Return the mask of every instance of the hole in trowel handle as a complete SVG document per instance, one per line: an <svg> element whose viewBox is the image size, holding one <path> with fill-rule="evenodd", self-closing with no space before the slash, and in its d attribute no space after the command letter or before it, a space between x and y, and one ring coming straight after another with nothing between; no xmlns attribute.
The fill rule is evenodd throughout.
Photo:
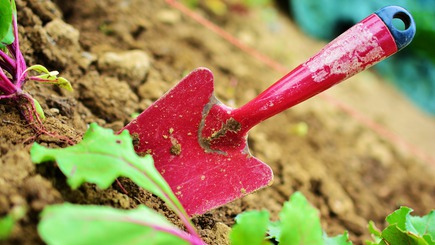
<svg viewBox="0 0 435 245"><path fill-rule="evenodd" d="M412 40L415 34L416 29L414 20L409 12L405 9L401 7L397 6L389 6L382 8L375 12L382 20L389 30L394 39L397 46L397 50L400 50L407 46Z"/></svg>
<svg viewBox="0 0 435 245"><path fill-rule="evenodd" d="M395 13L392 20L392 24L394 27L395 28L400 31L404 31L411 27L411 21L410 16L403 12L398 12L396 13Z"/></svg>

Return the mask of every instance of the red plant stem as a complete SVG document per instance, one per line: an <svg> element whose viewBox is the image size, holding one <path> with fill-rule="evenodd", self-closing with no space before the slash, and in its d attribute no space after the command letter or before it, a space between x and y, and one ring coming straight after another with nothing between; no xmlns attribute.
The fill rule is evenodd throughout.
<svg viewBox="0 0 435 245"><path fill-rule="evenodd" d="M167 200L167 202L169 202L173 210L181 220L184 225L188 231L191 235L199 238L199 236L196 230L190 221L185 211L183 212L175 203L171 197L158 185L157 185L162 193L164 193L164 195Z"/></svg>
<svg viewBox="0 0 435 245"><path fill-rule="evenodd" d="M0 99L3 97L1 94L5 94L8 95L13 94L13 91L11 91L11 87L3 83L3 81L0 81L0 91L1 89Z"/></svg>
<svg viewBox="0 0 435 245"><path fill-rule="evenodd" d="M18 68L20 63L18 63L16 51L16 44L18 41L19 40L14 40L14 41L12 44L8 45L7 46L10 57L9 57L12 61L11 60L12 72L9 74L11 74L13 82L16 84L17 84L17 79L19 72L18 74L17 68Z"/></svg>
<svg viewBox="0 0 435 245"><path fill-rule="evenodd" d="M18 105L19 105L20 111L22 115L28 123L33 129L36 133L38 135L44 134L61 140L65 142L70 145L74 145L76 143L70 138L66 136L62 136L52 132L47 131L42 122L41 119L36 111L35 106L33 99L29 94L25 93L19 94L12 94L7 98L16 100ZM21 99L25 99L27 103L18 101Z"/></svg>
<svg viewBox="0 0 435 245"><path fill-rule="evenodd" d="M182 206L181 207L181 208L175 204L174 199L176 200L177 199L174 194L174 197L170 197L165 188L158 184L158 181L156 181L144 171L142 171L130 163L128 163L130 166L143 173L143 175L153 183L163 195L163 197L159 197L164 201L168 204L168 205L180 219L188 231L191 235L198 238L200 237L192 223L190 221L187 215Z"/></svg>
<svg viewBox="0 0 435 245"><path fill-rule="evenodd" d="M3 69L4 68L8 67L8 72L10 72L11 74L12 68L15 68L16 64L15 60L10 57L5 53L2 51L0 51L0 58L3 60L4 64L2 64Z"/></svg>
<svg viewBox="0 0 435 245"><path fill-rule="evenodd" d="M163 192L171 204L171 205L174 210L174 211L181 220L183 224L184 224L188 231L192 236L200 238L196 230L190 221L190 220L185 212L182 212L178 207L172 200L165 192Z"/></svg>
<svg viewBox="0 0 435 245"><path fill-rule="evenodd" d="M15 56L13 57L17 58L17 53L21 51L19 50L18 37L18 26L17 22L16 15L13 14L12 16L13 34L14 38L14 42L11 44L16 44L16 45L11 47L15 48L15 52L10 52Z"/></svg>
<svg viewBox="0 0 435 245"><path fill-rule="evenodd" d="M12 95L14 94L19 91L17 90L16 90L15 86L11 85L11 83L10 82L6 82L6 84L0 83L0 89L3 94L8 95ZM0 82L2 82L1 80Z"/></svg>
<svg viewBox="0 0 435 245"><path fill-rule="evenodd" d="M0 67L4 69L0 69L0 70L4 70L10 74L12 73L14 68L8 63L4 61L4 60L0 58ZM0 50L0 55L3 54L2 50L1 52Z"/></svg>
<svg viewBox="0 0 435 245"><path fill-rule="evenodd" d="M128 192L124 187L119 180L120 179L116 179L116 181L118 185L124 193L124 194L128 195Z"/></svg>
<svg viewBox="0 0 435 245"><path fill-rule="evenodd" d="M0 100L3 99L12 99L17 96L14 92L13 94L4 95L0 95Z"/></svg>
<svg viewBox="0 0 435 245"><path fill-rule="evenodd" d="M17 87L20 88L23 86L26 81L25 77L27 74L26 69L27 69L25 61L23 56L20 50L19 40L18 33L18 28L17 21L14 15L13 16L12 24L13 22L13 29L14 41L13 43L7 46L9 51L11 55L15 60L15 65L13 66L15 69L14 74L11 74L14 80Z"/></svg>
<svg viewBox="0 0 435 245"><path fill-rule="evenodd" d="M0 58L2 59L0 72L1 88L3 93L10 94L21 92L21 88L25 81L26 71L25 73L26 65L24 59L19 48L18 31L16 19L14 15L12 20L13 26L13 31L14 39L13 43L7 46L9 52L12 58L8 56L4 51L0 51ZM4 68L12 77L12 81L7 77L3 70Z"/></svg>
<svg viewBox="0 0 435 245"><path fill-rule="evenodd" d="M43 132L45 130L44 129L37 127L39 128L34 127L36 126L32 124L33 120L36 120L37 124L38 125L42 125L42 122L39 116L36 112L36 111L33 99L31 96L25 93L21 94L22 95L17 96L17 100L20 98L24 98L28 102L24 104L25 110L21 110L23 115L28 122L39 132ZM27 115L23 112L28 112L28 115ZM20 102L16 102L19 104L20 104Z"/></svg>
<svg viewBox="0 0 435 245"><path fill-rule="evenodd" d="M7 95L13 94L20 90L18 88L18 87L12 83L3 71L4 70L0 69L0 84L1 92L2 92Z"/></svg>
<svg viewBox="0 0 435 245"><path fill-rule="evenodd" d="M12 20L14 40L10 45L7 45L8 50L11 57L4 53L5 52L0 52L0 57L13 68L10 72L13 80L17 88L21 88L26 81L25 77L27 73L26 71L27 67L26 68L26 63L20 49L20 43L18 37L18 26L17 21L14 14Z"/></svg>
<svg viewBox="0 0 435 245"><path fill-rule="evenodd" d="M29 77L29 80L35 81L43 83L53 83L53 80L45 79L35 76L31 76L33 77Z"/></svg>
<svg viewBox="0 0 435 245"><path fill-rule="evenodd" d="M171 229L152 224L152 223L145 222L138 220L133 219L129 217L125 219L128 222L143 226L151 227L152 229L171 234L180 238L194 245L207 245L198 237L196 237L182 231L177 230L175 229Z"/></svg>

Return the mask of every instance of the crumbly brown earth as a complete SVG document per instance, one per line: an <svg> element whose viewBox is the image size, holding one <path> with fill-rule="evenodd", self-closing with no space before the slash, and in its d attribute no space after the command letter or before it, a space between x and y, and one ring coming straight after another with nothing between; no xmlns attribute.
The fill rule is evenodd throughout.
<svg viewBox="0 0 435 245"><path fill-rule="evenodd" d="M141 111L158 98L187 72L199 66L209 67L215 73L216 95L227 105L239 106L250 100L282 75L237 48L162 1L148 0L114 1L83 0L69 1L17 0L20 39L23 52L28 64L44 64L51 70L58 70L71 81L75 91L70 94L55 87L27 84L25 89L39 101L48 117L44 123L49 130L79 141L91 121L117 131L130 120L132 113ZM250 132L249 143L252 153L269 164L276 175L272 186L193 219L207 244L228 244L227 234L237 214L249 209L268 209L273 219L277 219L282 204L296 191L301 191L320 212L324 229L332 235L348 230L353 241L358 244L369 238L366 226L369 220L374 220L378 225L383 226L385 216L401 205L412 207L416 214L422 215L435 207L435 172L432 166L399 148L323 98L317 97L261 124ZM125 179L120 180L128 195L116 184L107 190L100 190L93 185L85 184L77 190L71 190L67 185L64 177L54 164L36 166L30 161L29 148L34 141L49 147L66 147L66 142L44 135L37 136L23 119L14 105L6 101L0 101L0 217L16 207L26 207L27 213L16 225L10 238L3 244L42 244L36 230L39 212L47 205L66 201L75 203L108 205L121 208L132 208L142 203L163 213L176 223L181 225L160 200ZM208 16L228 30L245 43L262 51L290 67L294 67L323 45L306 37L287 19L278 15L264 19L262 9L249 12L231 12L225 17ZM381 89L370 90L379 105L393 103L384 96L390 88L371 72L365 72L348 83L366 82ZM345 101L351 92L356 98L368 90L366 85L347 85L341 90L335 90L331 93ZM403 106L403 98L396 96L395 104L402 115L420 115L411 107ZM433 119L423 119L427 124L420 124L419 133L433 135ZM390 110L378 122L394 120L400 117ZM308 133L300 134L295 128L301 122L308 125ZM356 99L355 108L364 108L369 102ZM205 17L209 14L198 9ZM404 125L411 129L416 125Z"/></svg>

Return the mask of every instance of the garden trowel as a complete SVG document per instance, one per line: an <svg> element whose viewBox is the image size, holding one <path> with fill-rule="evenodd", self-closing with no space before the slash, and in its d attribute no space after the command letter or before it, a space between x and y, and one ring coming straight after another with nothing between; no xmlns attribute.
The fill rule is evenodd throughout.
<svg viewBox="0 0 435 245"><path fill-rule="evenodd" d="M410 43L415 33L415 25L411 15L402 7L390 6L381 9L355 25L324 47L321 51L286 75L254 99L238 109L231 108L221 103L214 95L213 73L205 68L199 68L193 71L125 127L133 135L136 151L143 154L147 153L153 156L156 167L168 183L185 208L189 215L201 214L232 201L271 184L273 175L270 167L250 154L247 143L247 133L254 126L266 119L295 105L323 91L382 60L400 50ZM403 27L397 27L393 19L401 21Z"/></svg>

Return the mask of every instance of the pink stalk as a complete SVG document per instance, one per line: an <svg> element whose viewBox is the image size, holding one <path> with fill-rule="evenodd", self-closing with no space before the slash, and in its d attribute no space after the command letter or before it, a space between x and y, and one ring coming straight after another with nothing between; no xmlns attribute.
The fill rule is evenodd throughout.
<svg viewBox="0 0 435 245"><path fill-rule="evenodd" d="M0 87L4 95L9 95L14 94L18 96L21 93L21 89L23 85L25 80L26 72L22 73L26 68L24 58L19 49L18 30L16 19L14 15L12 20L13 28L14 39L13 43L7 46L7 48L11 57L4 52L0 50L0 56L1 60L0 65L1 65L0 74ZM12 77L12 81L7 77L3 70L3 69L9 73Z"/></svg>
<svg viewBox="0 0 435 245"><path fill-rule="evenodd" d="M20 88L23 86L26 80L27 73L26 70L27 68L26 63L20 49L18 34L18 28L16 19L14 15L13 16L13 22L14 37L14 41L12 45L12 48L14 48L15 54L16 64L15 69L16 67L15 73L17 77L16 78L17 80L16 85Z"/></svg>
<svg viewBox="0 0 435 245"><path fill-rule="evenodd" d="M163 201L168 202L168 203L175 213L181 220L184 225L188 231L192 236L192 237L196 237L197 239L201 240L195 228L190 221L186 213L182 208L178 207L171 197L167 194L165 190L159 185L148 175L145 172L141 171L147 179L150 179L158 188L164 195L165 199L167 199ZM129 163L128 163L131 167L136 168L139 172L140 170L135 167L135 166Z"/></svg>
<svg viewBox="0 0 435 245"><path fill-rule="evenodd" d="M44 83L53 83L53 81L48 79L44 79L36 76L32 76L31 75L30 80L39 82Z"/></svg>
<svg viewBox="0 0 435 245"><path fill-rule="evenodd" d="M14 94L9 94L7 95L0 95L0 99L11 99L16 97L16 95Z"/></svg>
<svg viewBox="0 0 435 245"><path fill-rule="evenodd" d="M12 73L13 69L15 66L16 65L14 60L5 53L0 51L0 58L2 59L1 64L2 62L1 66L2 68L7 70L10 73Z"/></svg>
<svg viewBox="0 0 435 245"><path fill-rule="evenodd" d="M4 70L0 69L0 87L2 92L7 95L14 94L18 91L18 89L9 79L3 71Z"/></svg>
<svg viewBox="0 0 435 245"><path fill-rule="evenodd" d="M136 224L153 228L155 230L168 233L178 237L192 244L193 245L206 245L206 243L200 239L200 238L187 233L176 229L172 229L164 227L159 226L151 223L141 221L129 218L126 218L126 221L129 222Z"/></svg>

